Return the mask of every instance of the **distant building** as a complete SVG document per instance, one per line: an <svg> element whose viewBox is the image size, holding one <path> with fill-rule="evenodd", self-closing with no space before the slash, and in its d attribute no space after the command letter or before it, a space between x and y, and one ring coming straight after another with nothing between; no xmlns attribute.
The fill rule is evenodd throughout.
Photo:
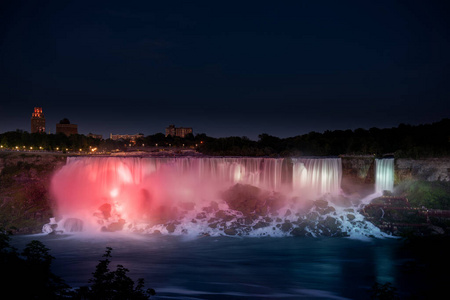
<svg viewBox="0 0 450 300"><path fill-rule="evenodd" d="M145 136L142 134L137 134L131 135L127 134L123 135L118 134L114 135L111 132L110 137L110 139L115 140L128 140L135 141L137 139L142 138Z"/></svg>
<svg viewBox="0 0 450 300"><path fill-rule="evenodd" d="M70 124L70 121L66 118L62 119L59 124L56 124L56 134L61 133L66 134L64 135L69 136L73 134L78 134L78 128L76 124Z"/></svg>
<svg viewBox="0 0 450 300"><path fill-rule="evenodd" d="M98 134L94 134L90 133L86 136L97 139L102 139L102 135Z"/></svg>
<svg viewBox="0 0 450 300"><path fill-rule="evenodd" d="M183 138L190 133L193 133L193 129L191 127L187 128L183 127L175 127L175 125L168 125L170 126L165 129L166 133L165 135L166 137L170 135L173 136L177 136Z"/></svg>
<svg viewBox="0 0 450 300"><path fill-rule="evenodd" d="M45 118L41 107L35 107L31 119L31 133L45 133Z"/></svg>

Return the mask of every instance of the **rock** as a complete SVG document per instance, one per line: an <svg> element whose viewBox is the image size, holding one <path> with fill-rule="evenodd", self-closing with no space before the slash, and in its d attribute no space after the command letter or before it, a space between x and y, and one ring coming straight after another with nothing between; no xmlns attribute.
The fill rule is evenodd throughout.
<svg viewBox="0 0 450 300"><path fill-rule="evenodd" d="M224 233L228 235L236 235L237 233L236 229L234 228L228 228L224 230Z"/></svg>
<svg viewBox="0 0 450 300"><path fill-rule="evenodd" d="M175 231L176 227L176 225L172 223L171 223L167 225L166 228L169 233L173 233Z"/></svg>
<svg viewBox="0 0 450 300"><path fill-rule="evenodd" d="M222 194L222 197L229 207L231 209L239 211L246 215L252 214L256 210L259 199L261 195L261 189L250 185L236 184Z"/></svg>
<svg viewBox="0 0 450 300"><path fill-rule="evenodd" d="M204 212L200 212L202 213L197 214L196 219L205 219L206 218L206 214Z"/></svg>
<svg viewBox="0 0 450 300"><path fill-rule="evenodd" d="M216 212L215 217L222 220L228 222L226 221L230 221L235 218L234 217L233 215L229 215L226 211L222 210L220 210Z"/></svg>
<svg viewBox="0 0 450 300"><path fill-rule="evenodd" d="M246 184L237 184L226 191L222 193L222 198L228 205L230 209L240 211L245 216L253 215L266 216L269 212L273 213L275 212L286 204L286 199L282 194L276 193L269 193L260 189L261 188Z"/></svg>
<svg viewBox="0 0 450 300"><path fill-rule="evenodd" d="M107 203L105 203L98 208L102 215L104 219L107 219L111 217L111 205Z"/></svg>
<svg viewBox="0 0 450 300"><path fill-rule="evenodd" d="M217 221L216 223L212 223L207 226L211 227L209 228L216 229L218 225Z"/></svg>
<svg viewBox="0 0 450 300"><path fill-rule="evenodd" d="M266 222L260 221L254 225L253 228L255 230L261 228L267 227L271 225L270 224Z"/></svg>
<svg viewBox="0 0 450 300"><path fill-rule="evenodd" d="M353 221L355 219L355 215L351 214L348 214L346 215L348 220L351 221Z"/></svg>
<svg viewBox="0 0 450 300"><path fill-rule="evenodd" d="M325 200L320 199L313 202L316 209L321 215L325 215L335 211L335 208L331 206L329 206L327 201Z"/></svg>
<svg viewBox="0 0 450 300"><path fill-rule="evenodd" d="M306 236L310 234L306 231L306 224L302 225L304 226L295 227L290 233L291 235L296 236Z"/></svg>
<svg viewBox="0 0 450 300"><path fill-rule="evenodd" d="M328 202L325 200L320 199L315 201L314 202L314 206L317 208L322 209L326 209L328 206Z"/></svg>
<svg viewBox="0 0 450 300"><path fill-rule="evenodd" d="M281 229L283 232L287 232L292 229L293 225L290 222L286 222L281 225Z"/></svg>
<svg viewBox="0 0 450 300"><path fill-rule="evenodd" d="M122 230L124 225L125 225L125 220L121 219L117 222L114 222L110 224L106 227L103 227L102 230L103 231L111 232L120 231Z"/></svg>

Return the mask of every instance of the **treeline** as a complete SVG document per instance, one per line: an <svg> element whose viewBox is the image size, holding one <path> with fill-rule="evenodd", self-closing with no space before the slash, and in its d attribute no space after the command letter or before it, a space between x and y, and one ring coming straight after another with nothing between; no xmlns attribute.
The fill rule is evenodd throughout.
<svg viewBox="0 0 450 300"><path fill-rule="evenodd" d="M20 130L16 130L0 134L0 146L5 149L28 150L62 151L71 150L73 151L81 149L87 151L92 148L99 147L102 142L102 140L78 134L67 136L61 133L57 134L35 133L31 133ZM112 149L115 145L111 145Z"/></svg>
<svg viewBox="0 0 450 300"><path fill-rule="evenodd" d="M169 136L159 133L141 138L133 141L127 140L96 139L82 135L73 135L36 133L32 134L20 130L0 134L0 144L3 148L16 149L20 150L33 148L34 150L61 151L87 151L95 147L102 151L118 150L123 151L132 147L169 147L194 148L203 154L215 156L272 156L276 157L299 156L333 156L345 154L352 155L376 155L393 154L397 157L408 157L413 158L450 156L450 119L444 119L431 124L415 125L400 124L398 127L381 129L377 128L348 130L328 130L322 133L314 132L287 138L281 138L269 135L265 133L259 135L259 139L255 142L246 137L236 137L216 138L210 137L203 133L195 135L189 134L184 138Z"/></svg>
<svg viewBox="0 0 450 300"><path fill-rule="evenodd" d="M444 119L435 123L415 126L411 125L401 124L397 127L384 129L374 128L366 129L325 131L324 133L312 132L302 135L286 138L280 138L266 134L261 134L258 141L253 141L245 137L232 137L211 139L199 148L202 153L210 155L218 155L273 156L333 156L345 154L352 155L376 155L393 154L397 157L408 157L413 158L450 156L450 119Z"/></svg>

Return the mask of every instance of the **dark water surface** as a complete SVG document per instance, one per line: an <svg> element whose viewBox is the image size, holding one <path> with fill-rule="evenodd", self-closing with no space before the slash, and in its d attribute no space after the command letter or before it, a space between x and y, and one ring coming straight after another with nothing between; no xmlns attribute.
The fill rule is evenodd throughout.
<svg viewBox="0 0 450 300"><path fill-rule="evenodd" d="M129 275L132 279L144 278L146 287L154 288L158 295L151 299L370 299L370 290L375 282L384 283L389 282L396 287L401 298L408 299L411 295L424 296L441 283L437 278L445 279L440 275L432 274L412 252L402 249L403 242L395 239L376 239L358 240L346 238L255 238L203 237L190 238L185 236L120 235L107 233L96 235L52 236L48 235L14 236L11 243L20 250L33 239L42 241L50 250L55 259L52 264L54 273L61 277L72 287L86 286L106 247L113 247L111 269L120 264L130 270Z"/></svg>

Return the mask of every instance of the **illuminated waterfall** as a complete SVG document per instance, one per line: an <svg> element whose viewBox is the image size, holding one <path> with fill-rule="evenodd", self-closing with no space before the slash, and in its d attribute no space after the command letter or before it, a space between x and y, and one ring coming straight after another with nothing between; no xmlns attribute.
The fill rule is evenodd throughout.
<svg viewBox="0 0 450 300"><path fill-rule="evenodd" d="M130 230L144 224L151 226L158 224L166 224L185 216L179 211L189 206L195 217L205 212L204 208L214 202L227 211L228 207L221 194L237 184L253 186L257 188L255 198L266 194L270 202L281 194L295 200L295 205L301 205L306 201L314 200L325 194L340 194L341 172L341 159L271 158L227 157L69 157L66 165L53 176L51 187L52 196L55 201L55 215L64 223L60 226L69 232L74 228L83 227L83 231L96 231L100 230L115 231L127 225ZM278 209L288 209L279 206Z"/></svg>
<svg viewBox="0 0 450 300"><path fill-rule="evenodd" d="M342 172L341 158L323 159L311 159L297 158L293 160L293 186L294 190L301 193L306 192L312 193L314 195L333 194L337 194L340 192Z"/></svg>
<svg viewBox="0 0 450 300"><path fill-rule="evenodd" d="M375 190L377 192L382 192L386 190L389 191L393 191L394 181L394 158L388 159L376 159L376 167Z"/></svg>

